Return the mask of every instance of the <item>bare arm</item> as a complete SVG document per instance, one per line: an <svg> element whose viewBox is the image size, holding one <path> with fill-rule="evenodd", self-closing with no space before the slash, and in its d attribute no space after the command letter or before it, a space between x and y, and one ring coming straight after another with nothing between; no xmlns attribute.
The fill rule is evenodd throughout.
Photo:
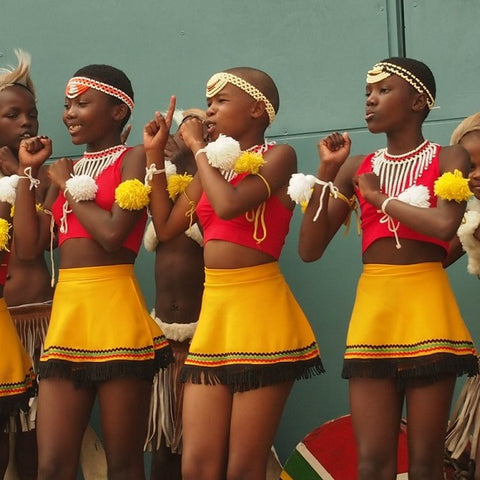
<svg viewBox="0 0 480 480"><path fill-rule="evenodd" d="M448 241L454 237L459 226L465 210L466 202L447 201L439 198L435 208L425 208L414 206L396 199L389 202L385 210L393 218L410 228L422 234L443 240ZM440 173L459 169L466 178L468 174L470 164L468 155L462 147L457 145L442 148L440 156ZM374 206L380 209L387 196L381 192L378 177L371 172L358 177L358 184L360 191L366 200Z"/></svg>
<svg viewBox="0 0 480 480"><path fill-rule="evenodd" d="M321 257L329 243L348 215L350 208L344 201L330 197L330 190L323 185L315 184L311 199L304 214L300 230L299 249L300 258L307 262L315 261ZM348 157L351 143L347 134L334 133L318 142L318 149L320 162L316 178L324 182L333 182L342 194L349 198L353 195L353 187L352 180L362 157ZM321 201L323 205L322 210L317 212Z"/></svg>
<svg viewBox="0 0 480 480"><path fill-rule="evenodd" d="M98 242L106 252L118 251L138 220L143 210L126 210L114 203L111 210L106 210L97 205L94 201L76 201L67 189L66 198L72 211L94 240ZM128 151L123 158L122 167L122 181L133 179L139 179L143 184L145 168L145 156L142 146L137 146ZM62 158L49 167L49 177L52 183L65 193L66 183L73 171L73 163L68 159Z"/></svg>

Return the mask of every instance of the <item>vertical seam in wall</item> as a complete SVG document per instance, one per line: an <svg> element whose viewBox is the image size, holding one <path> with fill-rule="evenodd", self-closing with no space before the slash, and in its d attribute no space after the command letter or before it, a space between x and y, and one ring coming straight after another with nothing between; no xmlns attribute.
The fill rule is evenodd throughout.
<svg viewBox="0 0 480 480"><path fill-rule="evenodd" d="M387 18L388 42L389 56L406 56L405 27L404 0L385 0Z"/></svg>

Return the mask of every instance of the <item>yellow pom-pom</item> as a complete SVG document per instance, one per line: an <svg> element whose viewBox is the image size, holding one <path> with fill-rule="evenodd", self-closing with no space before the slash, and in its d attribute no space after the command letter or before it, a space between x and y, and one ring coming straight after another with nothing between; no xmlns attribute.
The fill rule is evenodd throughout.
<svg viewBox="0 0 480 480"><path fill-rule="evenodd" d="M246 151L242 153L235 163L234 170L235 172L240 174L245 173L257 174L260 168L266 163L262 155L258 153Z"/></svg>
<svg viewBox="0 0 480 480"><path fill-rule="evenodd" d="M140 210L149 204L149 195L151 191L151 187L145 185L137 179L132 179L122 182L115 190L115 201L122 209L129 210Z"/></svg>
<svg viewBox="0 0 480 480"><path fill-rule="evenodd" d="M0 250L5 251L9 251L8 247L10 242L11 237L10 234L11 224L6 220L2 218L0 218Z"/></svg>
<svg viewBox="0 0 480 480"><path fill-rule="evenodd" d="M180 194L184 192L187 187L193 179L192 175L184 174L173 174L168 179L168 183L167 190L169 194L169 198L174 201Z"/></svg>
<svg viewBox="0 0 480 480"><path fill-rule="evenodd" d="M472 195L468 185L468 179L463 177L462 172L455 168L454 172L446 172L437 179L434 184L434 192L439 198L447 200L453 200L459 203L468 200Z"/></svg>

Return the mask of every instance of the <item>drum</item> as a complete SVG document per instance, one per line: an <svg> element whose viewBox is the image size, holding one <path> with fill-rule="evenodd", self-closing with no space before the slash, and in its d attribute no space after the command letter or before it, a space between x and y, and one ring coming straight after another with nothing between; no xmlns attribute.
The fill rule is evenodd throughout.
<svg viewBox="0 0 480 480"><path fill-rule="evenodd" d="M281 480L355 480L357 476L357 452L350 414L342 417L329 421L309 433L296 447L287 460L280 476ZM402 423L399 433L397 479L408 479L408 462L406 424Z"/></svg>

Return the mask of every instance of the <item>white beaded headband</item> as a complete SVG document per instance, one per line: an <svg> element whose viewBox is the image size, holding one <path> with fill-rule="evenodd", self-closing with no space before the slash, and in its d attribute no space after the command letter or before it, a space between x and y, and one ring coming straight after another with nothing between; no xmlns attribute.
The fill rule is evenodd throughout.
<svg viewBox="0 0 480 480"><path fill-rule="evenodd" d="M208 80L206 90L206 97L211 98L222 90L228 82L229 83L235 85L256 100L264 102L269 119L269 124L273 123L276 115L275 110L272 104L263 93L250 83L242 78L227 72L220 72L215 74Z"/></svg>
<svg viewBox="0 0 480 480"><path fill-rule="evenodd" d="M131 97L121 90L106 83L91 79L87 77L72 77L67 84L65 93L67 98L75 98L83 93L90 88L95 89L109 95L117 98L126 104L132 112L134 107L134 103Z"/></svg>
<svg viewBox="0 0 480 480"><path fill-rule="evenodd" d="M418 93L425 94L427 98L427 105L430 110L434 108L435 100L433 96L429 90L421 80L411 72L405 68L389 62L381 62L374 65L372 69L367 72L366 82L370 84L379 82L393 74L397 75L409 83Z"/></svg>

